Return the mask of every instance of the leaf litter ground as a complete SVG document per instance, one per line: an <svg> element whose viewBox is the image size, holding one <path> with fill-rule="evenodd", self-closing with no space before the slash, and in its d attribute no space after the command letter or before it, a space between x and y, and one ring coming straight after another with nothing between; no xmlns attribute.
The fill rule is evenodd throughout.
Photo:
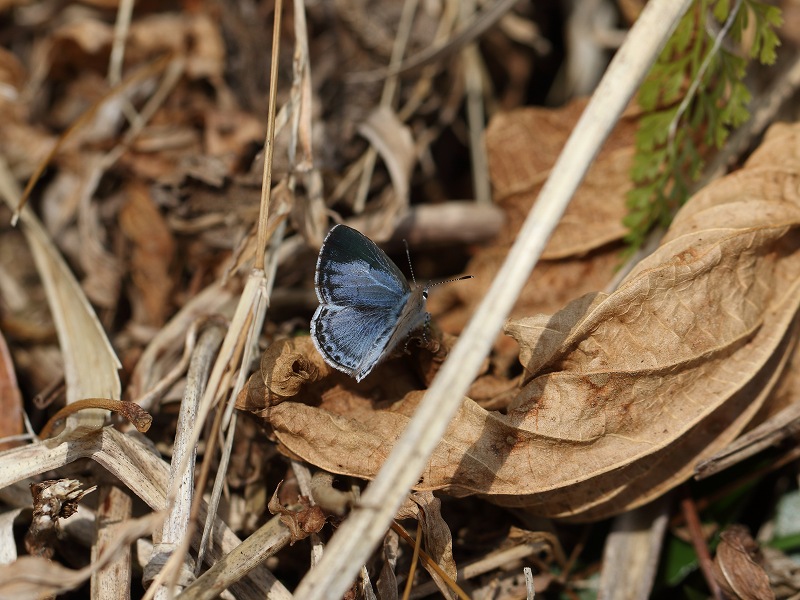
<svg viewBox="0 0 800 600"><path fill-rule="evenodd" d="M465 101L471 91L465 74L481 68L467 52L447 51L401 78L394 94L366 76L390 64L402 5L376 2L306 6L307 53L298 41L296 2L284 21L282 56L279 95L283 127L276 140L270 232L283 231L274 287L260 342L266 351L238 402L240 406L210 560L220 560L278 512L281 550L232 591L239 597L282 591L273 574L290 590L310 567L311 556L380 466L451 345L494 276L585 103L553 85L562 109L528 108L544 98L526 90L545 83L571 48L552 44L561 25L544 9L517 8L482 37L479 57L495 85L482 84L490 120L485 132L485 174L491 175L492 204L457 201L479 195L481 168L470 166L470 145L481 150L482 130L471 131ZM533 274L492 354L398 519L415 536L422 536L425 555L411 594L450 593L444 576L470 575L459 583L472 597L525 598L522 566L532 567L539 597L572 596L595 585L610 517L662 497L747 429L781 414L796 401L794 346L797 314L798 134L795 126L776 127L741 169L704 189L680 212L657 252L638 264L615 291L603 292L617 269L637 110L632 107L610 137ZM27 239L6 225L0 240L4 385L5 437L25 434L22 410L36 433L62 403L98 396L136 401L155 417L146 437L163 458L175 455L179 400L194 385L181 360L188 332L215 326L198 320L214 314L230 318L254 252L263 158L271 3L230 8L208 2L186 11L143 5L134 10L120 64L113 49L117 3L30 6L11 2L2 11L0 156L5 180L22 185L55 148L29 202L44 226L22 220ZM408 238L419 281L469 272L475 280L435 290L428 305L435 322L428 342L382 365L360 385L324 365L306 334L314 306L313 258L334 213L384 245L403 266L401 238ZM101 486L102 503L87 495L78 514L63 520L64 539L46 542L56 562L6 562L0 581L4 593L86 592L102 536L80 533L80 524L104 523L113 507L126 529L104 531L121 542L104 559L131 576L130 593L141 596L148 544L137 544L138 562L125 548L155 526L135 519L165 505L169 466L126 434L77 431L69 446L75 456L93 457L103 470L56 456L50 446L7 462L2 501L30 524L28 478L76 477ZM725 589L762 598L765 573L778 597L798 589L796 569L758 541L768 541L774 501L796 470L790 461L777 473L751 480L767 460L793 452L787 443L717 479L737 491L746 483L753 491L732 502L701 485L693 490L715 530L742 519L753 531L731 528L719 537L715 579ZM358 598L369 584L381 598L398 597L409 571L413 549L393 530L351 593ZM688 536L690 517L676 510L666 538L660 586L702 587L688 559L675 550ZM416 15L404 54L414 56L459 30L455 3L442 3L443 12ZM221 460L203 441L199 461L215 472ZM90 429L104 424L107 413L79 417ZM743 564L758 566L747 578L734 576ZM3 195L13 205L14 185L3 183ZM59 302L47 309L46 287ZM6 527L4 544L14 542L14 530Z"/></svg>

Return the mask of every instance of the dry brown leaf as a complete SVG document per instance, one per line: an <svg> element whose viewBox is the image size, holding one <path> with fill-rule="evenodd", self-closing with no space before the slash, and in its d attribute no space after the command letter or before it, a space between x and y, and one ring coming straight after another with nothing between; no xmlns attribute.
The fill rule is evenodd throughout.
<svg viewBox="0 0 800 600"><path fill-rule="evenodd" d="M169 312L173 283L169 271L175 252L175 242L162 216L150 195L148 187L143 184L132 183L128 188L128 200L121 210L119 216L121 229L133 244L131 255L131 273L133 281L139 293L131 295L135 302L133 306L134 315L133 320L142 324L157 327L163 324Z"/></svg>
<svg viewBox="0 0 800 600"><path fill-rule="evenodd" d="M22 396L19 389L12 359L4 336L0 333L0 413L3 417L0 421L0 439L20 434L24 432ZM17 445L13 442L2 442L0 446L0 451Z"/></svg>
<svg viewBox="0 0 800 600"><path fill-rule="evenodd" d="M553 313L578 296L604 288L619 265L619 247L615 244L626 232L620 221L625 213L625 194L630 189L629 174L632 164L636 117L631 110L615 128L575 195L558 227L551 238L540 261L519 296L510 316L517 317L540 313ZM516 237L522 222L534 203L555 161L584 108L587 101L579 100L559 109L528 108L495 115L486 130L486 144L495 202L506 213L505 226L495 242L478 250L464 271L476 277L468 286L451 286L430 297L428 310L437 317L443 330L452 333L459 332L487 290ZM516 360L517 347L508 337L499 337L495 345L496 372L503 375Z"/></svg>
<svg viewBox="0 0 800 600"><path fill-rule="evenodd" d="M310 338L291 338L277 341L270 345L262 355L260 372L253 375L239 394L236 404L237 409L257 413L272 405L278 404L297 395L307 383L317 381L323 375L334 372L317 352L312 352L313 346L309 346Z"/></svg>
<svg viewBox="0 0 800 600"><path fill-rule="evenodd" d="M775 595L771 588L769 578L763 567L759 564L760 558L759 546L750 535L746 527L739 525L732 525L720 534L721 541L717 548L714 564L714 576L717 582L729 596L745 600L765 600L774 599Z"/></svg>
<svg viewBox="0 0 800 600"><path fill-rule="evenodd" d="M452 552L452 536L449 528L441 514L441 501L430 492L415 492L410 495L397 514L397 519L413 518L421 522L425 551L436 563L454 582L457 578L457 567ZM456 598L455 593L434 569L428 567L426 562L422 563L445 598Z"/></svg>
<svg viewBox="0 0 800 600"><path fill-rule="evenodd" d="M217 26L208 14L198 12L190 15L173 13L156 14L133 21L127 37L125 58L128 63L136 64L164 53L186 54L186 73L191 79L208 78L215 83L221 83L225 57L224 44ZM106 66L114 34L113 26L100 20L84 16L59 27L53 34L50 56L54 68L71 65L91 66L101 73Z"/></svg>
<svg viewBox="0 0 800 600"><path fill-rule="evenodd" d="M22 229L25 234L47 294L48 303L54 319L64 359L67 401L71 403L83 398L94 397L119 398L121 386L117 370L122 367L95 313L67 265L45 232L39 221L30 210L23 210L21 214ZM10 207L18 205L20 194L5 163L0 160L0 194ZM102 426L105 415L102 411L83 411L79 421L87 426ZM77 420L71 426L77 426Z"/></svg>
<svg viewBox="0 0 800 600"><path fill-rule="evenodd" d="M577 100L560 109L527 108L499 114L493 118L485 134L495 199L508 213L508 240L512 241L535 200L550 171L585 107L587 100ZM546 261L584 254L623 237L626 232L621 220L626 215L625 196L631 188L630 171L634 150L634 132L638 121L634 109L630 109L615 128L572 200L558 227L553 234L542 256Z"/></svg>
<svg viewBox="0 0 800 600"><path fill-rule="evenodd" d="M661 247L630 274L615 293L582 297L551 317L512 320L507 329L517 338L528 374L524 384L504 414L488 412L466 398L416 487L421 490L441 489L455 495L478 493L501 504L518 505L549 516L595 519L638 506L690 477L695 463L729 444L757 414L788 361L796 333L794 325L800 299L800 157L787 165L786 148L799 148L800 127L774 130L745 169L706 188L686 205ZM382 387L383 395L345 384L332 389L304 387L299 396L307 402L286 401L270 407L266 414L280 442L292 453L331 472L370 478L377 472L423 392ZM769 161L772 152L783 153L784 159Z"/></svg>

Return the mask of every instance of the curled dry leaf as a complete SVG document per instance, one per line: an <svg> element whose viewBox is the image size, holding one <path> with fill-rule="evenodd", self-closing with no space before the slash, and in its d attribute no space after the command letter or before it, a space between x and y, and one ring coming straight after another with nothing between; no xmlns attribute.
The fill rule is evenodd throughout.
<svg viewBox="0 0 800 600"><path fill-rule="evenodd" d="M391 234L398 214L402 215L408 210L410 178L416 161L416 149L410 128L404 125L392 110L384 106L379 106L368 115L364 122L360 124L358 130L374 147L384 161L391 177L394 194L390 205L385 207L380 218L376 217L371 228L372 236L379 240L385 239Z"/></svg>
<svg viewBox="0 0 800 600"><path fill-rule="evenodd" d="M746 527L739 525L733 525L720 534L721 540L717 550L714 562L714 576L717 582L729 596L743 600L765 600L774 599L775 595L771 588L769 577L760 563L761 559L759 546L750 535Z"/></svg>
<svg viewBox="0 0 800 600"><path fill-rule="evenodd" d="M331 370L318 353L314 352L310 338L281 339L269 346L262 355L259 373L253 375L238 396L236 405L238 409L256 413L266 408L298 395L306 383L315 381Z"/></svg>
<svg viewBox="0 0 800 600"><path fill-rule="evenodd" d="M615 293L579 298L551 317L511 320L506 330L517 339L526 374L523 385L504 413L486 411L467 397L415 487L420 490L442 490L457 496L479 494L500 504L519 506L546 516L585 520L601 518L641 505L690 477L695 464L733 441L762 408L790 356L795 336L800 286L800 131L799 126L776 126L744 169L707 187L686 205L660 248L635 268ZM357 397L355 385L313 394L327 400L311 407L305 393L270 408L267 417L279 441L292 453L331 472L370 478L377 473L423 393L420 389L385 396Z"/></svg>
<svg viewBox="0 0 800 600"><path fill-rule="evenodd" d="M452 581L457 581L457 567L452 552L452 538L450 530L441 513L441 500L435 497L431 491L412 493L398 512L397 519L413 518L421 523L425 551ZM424 562L422 563L445 598L455 598L453 591L436 571Z"/></svg>
<svg viewBox="0 0 800 600"><path fill-rule="evenodd" d="M278 493L277 487L274 493L268 504L268 508L272 514L278 515L282 523L288 527L291 533L293 543L321 530L327 520L322 509L318 506L312 506L305 497L300 497L300 508L296 507L288 508L281 505L277 497Z"/></svg>

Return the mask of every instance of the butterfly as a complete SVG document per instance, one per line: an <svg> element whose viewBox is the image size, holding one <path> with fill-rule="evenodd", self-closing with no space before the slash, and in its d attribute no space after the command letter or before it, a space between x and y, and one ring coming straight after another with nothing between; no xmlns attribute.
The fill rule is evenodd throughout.
<svg viewBox="0 0 800 600"><path fill-rule="evenodd" d="M411 286L399 268L374 242L356 230L339 223L331 229L321 247L316 267L315 282L316 293L320 304L311 321L311 335L313 342L327 364L353 377L360 382L408 336L429 321L430 315L425 311L429 286Z"/></svg>

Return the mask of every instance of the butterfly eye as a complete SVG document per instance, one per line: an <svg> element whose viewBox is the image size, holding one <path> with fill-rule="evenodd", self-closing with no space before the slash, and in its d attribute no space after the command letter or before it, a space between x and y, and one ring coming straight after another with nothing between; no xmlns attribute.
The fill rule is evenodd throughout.
<svg viewBox="0 0 800 600"><path fill-rule="evenodd" d="M428 296L428 292L427 290L423 290L422 294L422 298L425 300L427 300Z"/></svg>

